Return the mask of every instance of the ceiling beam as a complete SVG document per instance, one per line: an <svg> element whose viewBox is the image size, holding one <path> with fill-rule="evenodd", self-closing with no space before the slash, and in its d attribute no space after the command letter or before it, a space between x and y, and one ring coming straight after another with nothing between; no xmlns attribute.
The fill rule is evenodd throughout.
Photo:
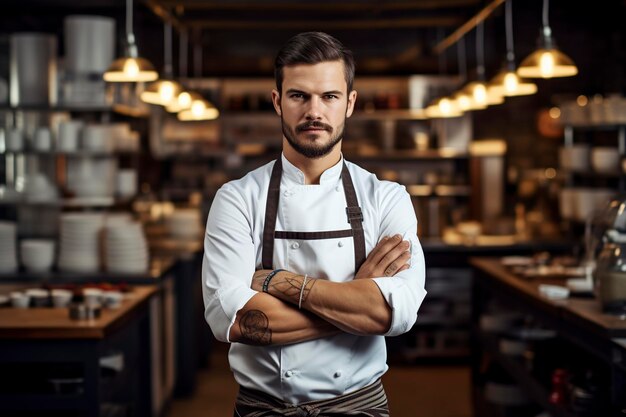
<svg viewBox="0 0 626 417"><path fill-rule="evenodd" d="M507 0L494 0L451 34L436 45L433 49L436 54L440 54L454 44L475 27L488 18L491 13L497 9L500 5Z"/></svg>
<svg viewBox="0 0 626 417"><path fill-rule="evenodd" d="M310 29L324 30L359 29L388 29L438 27L452 27L458 25L462 20L455 16L445 17L438 17L387 19L349 20L288 20L264 21L209 19L186 20L185 25L193 28L218 29L222 29L277 30Z"/></svg>
<svg viewBox="0 0 626 417"><path fill-rule="evenodd" d="M180 7L189 10L244 10L267 11L329 11L384 10L429 10L476 6L480 4L481 0L435 0L375 2L356 1L327 3L313 2L277 2L251 1L241 2L194 0L158 0L163 5L171 8Z"/></svg>

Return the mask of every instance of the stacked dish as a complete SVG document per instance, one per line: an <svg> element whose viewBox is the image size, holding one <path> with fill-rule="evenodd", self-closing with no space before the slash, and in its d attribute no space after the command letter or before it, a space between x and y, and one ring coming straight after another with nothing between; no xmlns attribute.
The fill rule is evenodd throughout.
<svg viewBox="0 0 626 417"><path fill-rule="evenodd" d="M17 268L16 232L16 223L3 221L0 224L0 273L5 273L14 272Z"/></svg>
<svg viewBox="0 0 626 417"><path fill-rule="evenodd" d="M200 236L203 231L200 215L200 211L196 209L177 209L166 219L166 225L168 233L173 237L180 238L191 238Z"/></svg>
<svg viewBox="0 0 626 417"><path fill-rule="evenodd" d="M136 274L145 273L148 269L148 247L142 226L140 223L118 217L115 221L108 221L106 227L105 252L105 263L107 271L117 273L127 273Z"/></svg>
<svg viewBox="0 0 626 417"><path fill-rule="evenodd" d="M104 220L104 216L100 214L86 213L68 213L61 216L59 269L72 272L97 272L100 266L99 249L99 235L103 227Z"/></svg>

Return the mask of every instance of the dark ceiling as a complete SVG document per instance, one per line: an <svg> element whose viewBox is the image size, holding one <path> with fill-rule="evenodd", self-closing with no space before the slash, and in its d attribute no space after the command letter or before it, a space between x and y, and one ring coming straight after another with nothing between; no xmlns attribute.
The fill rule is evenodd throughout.
<svg viewBox="0 0 626 417"><path fill-rule="evenodd" d="M291 0L135 0L134 24L141 54L161 68L163 59L163 16L171 19L176 28L188 30L191 41L202 44L202 68L196 70L203 76L234 76L271 75L274 55L280 46L293 34L308 30L322 30L333 34L354 51L357 62L357 73L364 74L458 73L456 45L441 55L433 53L433 47L494 0L319 0L315 1ZM550 22L560 47L582 67L594 68L592 79L584 79L584 83L612 82L621 86L623 78L616 67L623 68L626 45L624 33L624 0L601 0L595 3L566 0L551 0L550 5ZM6 35L18 31L41 31L57 33L62 38L63 17L72 14L108 15L117 18L120 52L123 39L125 0L4 0L0 24L0 33ZM515 43L517 62L534 49L541 22L542 0L514 0L513 7ZM503 61L505 50L504 27L504 8L501 4L485 23L485 56L488 72L496 71ZM467 66L471 75L475 64L475 30L466 35ZM178 63L178 38L175 30L174 59ZM194 75L191 51L189 61L190 75ZM609 63L613 71L601 69ZM589 87L598 90L597 84Z"/></svg>

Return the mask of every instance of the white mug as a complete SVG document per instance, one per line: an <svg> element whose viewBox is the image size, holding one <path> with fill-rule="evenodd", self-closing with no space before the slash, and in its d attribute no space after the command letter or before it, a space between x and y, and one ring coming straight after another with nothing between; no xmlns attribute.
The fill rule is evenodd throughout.
<svg viewBox="0 0 626 417"><path fill-rule="evenodd" d="M57 149L62 151L69 152L76 151L78 148L79 138L84 125L83 121L73 120L62 122L59 125L59 131L57 145Z"/></svg>
<svg viewBox="0 0 626 417"><path fill-rule="evenodd" d="M10 128L6 134L6 150L11 151L17 152L22 150L24 145L24 135L22 130L18 128Z"/></svg>
<svg viewBox="0 0 626 417"><path fill-rule="evenodd" d="M40 127L35 131L34 146L35 150L42 151L49 151L52 146L52 137L50 129L47 127Z"/></svg>

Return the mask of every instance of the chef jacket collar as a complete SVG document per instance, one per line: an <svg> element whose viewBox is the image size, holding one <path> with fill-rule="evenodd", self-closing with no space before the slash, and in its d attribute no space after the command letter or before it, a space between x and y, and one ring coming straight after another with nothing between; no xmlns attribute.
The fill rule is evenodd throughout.
<svg viewBox="0 0 626 417"><path fill-rule="evenodd" d="M282 152L281 154L283 170L283 178L301 185L305 185L305 175L301 170L289 162ZM326 183L335 183L340 178L344 161L342 153L340 159L334 166L332 166L323 172L320 178L320 185Z"/></svg>

